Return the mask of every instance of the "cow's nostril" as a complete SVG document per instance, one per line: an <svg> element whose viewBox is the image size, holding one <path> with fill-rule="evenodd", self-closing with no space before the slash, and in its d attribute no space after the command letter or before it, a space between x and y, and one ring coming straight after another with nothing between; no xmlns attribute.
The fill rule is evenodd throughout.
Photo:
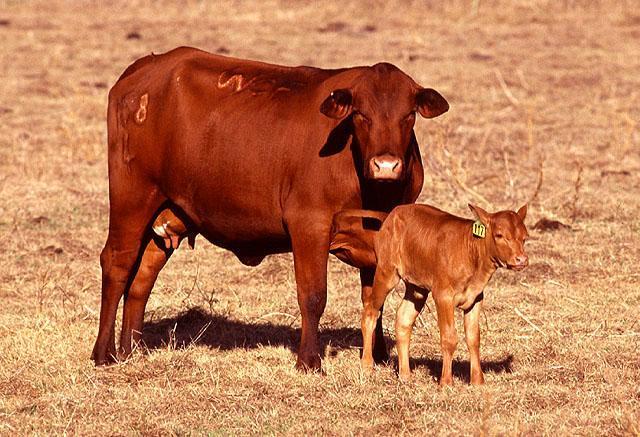
<svg viewBox="0 0 640 437"><path fill-rule="evenodd" d="M381 180L396 180L401 177L403 164L401 160L391 155L384 155L371 158L369 162L369 171L373 178Z"/></svg>

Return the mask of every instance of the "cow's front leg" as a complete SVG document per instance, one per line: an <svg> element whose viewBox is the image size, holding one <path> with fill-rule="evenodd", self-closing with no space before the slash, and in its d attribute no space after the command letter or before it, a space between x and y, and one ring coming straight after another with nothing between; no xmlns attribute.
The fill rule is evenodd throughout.
<svg viewBox="0 0 640 437"><path fill-rule="evenodd" d="M300 370L305 371L312 370L316 371L321 369L321 361L318 337L318 331L320 318L324 311L327 298L327 268L330 233L330 218L314 218L308 213L300 216L300 220L287 222L292 245L298 300L302 319L301 338L296 366Z"/></svg>

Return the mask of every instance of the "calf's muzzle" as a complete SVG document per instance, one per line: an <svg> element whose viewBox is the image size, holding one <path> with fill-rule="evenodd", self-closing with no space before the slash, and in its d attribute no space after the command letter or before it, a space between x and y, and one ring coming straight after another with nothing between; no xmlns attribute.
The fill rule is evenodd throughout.
<svg viewBox="0 0 640 437"><path fill-rule="evenodd" d="M529 262L528 257L525 253L524 255L520 255L515 257L515 262L512 267L515 270L521 270L528 266Z"/></svg>

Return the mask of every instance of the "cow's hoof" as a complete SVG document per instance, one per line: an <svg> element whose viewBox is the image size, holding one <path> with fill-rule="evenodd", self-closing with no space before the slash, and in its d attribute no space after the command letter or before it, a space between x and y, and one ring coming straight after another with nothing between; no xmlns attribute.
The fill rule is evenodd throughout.
<svg viewBox="0 0 640 437"><path fill-rule="evenodd" d="M106 354L101 354L96 351L95 347L91 355L91 360L93 360L96 367L104 366L108 366L113 364L117 361L115 357L115 351L104 353Z"/></svg>
<svg viewBox="0 0 640 437"><path fill-rule="evenodd" d="M376 347L374 347L373 354L373 359L376 364L387 364L390 360L390 358L389 353L386 347L387 346L383 344L381 345L376 345Z"/></svg>
<svg viewBox="0 0 640 437"><path fill-rule="evenodd" d="M130 358L131 358L132 353L131 351L119 350L117 354L116 361L117 362L122 363L126 361Z"/></svg>
<svg viewBox="0 0 640 437"><path fill-rule="evenodd" d="M116 363L118 361L112 356L114 355L110 355L107 357L102 358L98 358L92 357L92 359L96 367L101 367L110 366Z"/></svg>
<svg viewBox="0 0 640 437"><path fill-rule="evenodd" d="M296 364L296 369L301 372L306 373L322 373L321 364L321 360L319 356L313 357L308 357L304 359L299 357L298 358Z"/></svg>

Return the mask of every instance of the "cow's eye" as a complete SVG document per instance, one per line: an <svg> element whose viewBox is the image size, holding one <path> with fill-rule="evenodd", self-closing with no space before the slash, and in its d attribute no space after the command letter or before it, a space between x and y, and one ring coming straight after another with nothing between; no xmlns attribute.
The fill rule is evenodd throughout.
<svg viewBox="0 0 640 437"><path fill-rule="evenodd" d="M501 233L496 233L495 236L497 239L501 239L503 238L503 234Z"/></svg>
<svg viewBox="0 0 640 437"><path fill-rule="evenodd" d="M415 112L411 112L403 118L404 123L405 122L409 122L415 119Z"/></svg>
<svg viewBox="0 0 640 437"><path fill-rule="evenodd" d="M354 117L359 121L363 122L367 124L371 124L371 120L366 116L360 112L355 112Z"/></svg>

